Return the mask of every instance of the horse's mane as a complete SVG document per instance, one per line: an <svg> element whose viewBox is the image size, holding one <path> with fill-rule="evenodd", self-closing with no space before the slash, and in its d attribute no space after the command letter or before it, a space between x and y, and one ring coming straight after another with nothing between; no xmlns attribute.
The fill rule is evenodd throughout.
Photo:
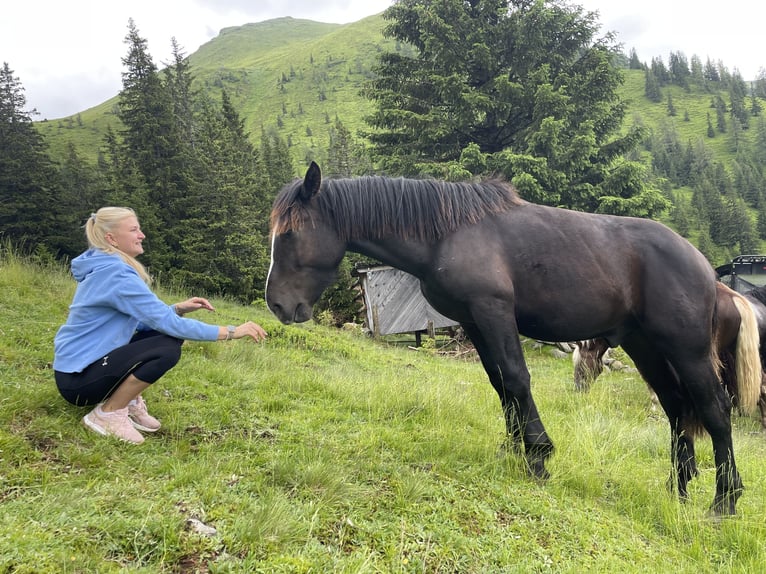
<svg viewBox="0 0 766 574"><path fill-rule="evenodd" d="M501 212L523 203L511 185L501 179L490 179L479 182L448 182L432 179L415 179L367 176L356 178L330 179L323 180L319 191L310 202L320 211L323 221L334 227L341 239L396 237L405 239L434 240L466 224L475 223L489 214ZM284 188L275 201L271 215L272 233L278 233L300 229L309 217L299 196L302 190L302 180L297 180Z"/></svg>

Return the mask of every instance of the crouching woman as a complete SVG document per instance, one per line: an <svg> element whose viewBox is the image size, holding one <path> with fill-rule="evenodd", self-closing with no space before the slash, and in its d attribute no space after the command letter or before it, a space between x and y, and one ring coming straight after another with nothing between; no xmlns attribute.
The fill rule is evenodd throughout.
<svg viewBox="0 0 766 574"><path fill-rule="evenodd" d="M103 207L90 216L85 227L89 248L71 262L71 270L77 284L67 319L55 335L53 369L58 390L64 399L77 406L95 406L82 420L84 425L95 432L136 444L145 441L140 431L152 433L160 429L160 422L148 412L142 393L179 362L183 340L209 341L239 339L247 336L259 342L267 336L262 327L250 321L237 326L216 326L185 317L187 313L201 309L214 310L209 301L200 296L170 306L158 298L150 288L150 278L144 267L136 258L144 252L142 242L145 237L133 209L118 207Z"/></svg>

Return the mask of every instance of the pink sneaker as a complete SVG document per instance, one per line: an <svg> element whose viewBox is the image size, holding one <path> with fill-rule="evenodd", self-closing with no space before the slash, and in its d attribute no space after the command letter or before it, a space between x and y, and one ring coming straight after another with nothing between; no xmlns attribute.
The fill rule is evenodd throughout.
<svg viewBox="0 0 766 574"><path fill-rule="evenodd" d="M160 429L161 423L154 417L149 414L145 402L140 395L128 404L128 412L130 421L135 428L141 431L148 432L155 432Z"/></svg>
<svg viewBox="0 0 766 574"><path fill-rule="evenodd" d="M133 426L128 416L128 407L111 412L105 412L101 410L101 404L99 404L89 413L83 417L82 421L85 426L98 433L105 436L113 436L124 441L136 444L140 444L144 442L144 438Z"/></svg>

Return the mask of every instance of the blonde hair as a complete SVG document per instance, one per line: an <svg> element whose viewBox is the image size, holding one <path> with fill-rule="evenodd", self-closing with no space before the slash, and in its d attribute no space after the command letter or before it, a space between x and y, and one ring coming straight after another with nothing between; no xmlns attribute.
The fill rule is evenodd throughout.
<svg viewBox="0 0 766 574"><path fill-rule="evenodd" d="M131 208L121 207L102 207L96 212L91 214L85 225L85 232L89 246L110 254L116 254L126 263L132 267L147 284L151 284L151 278L145 268L136 258L125 253L108 242L106 238L107 234L114 231L120 222L129 217L137 215Z"/></svg>

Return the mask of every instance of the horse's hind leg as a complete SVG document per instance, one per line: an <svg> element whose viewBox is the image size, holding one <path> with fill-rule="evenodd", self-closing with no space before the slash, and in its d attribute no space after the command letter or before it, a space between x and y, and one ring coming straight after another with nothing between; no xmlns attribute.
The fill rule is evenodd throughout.
<svg viewBox="0 0 766 574"><path fill-rule="evenodd" d="M668 417L671 434L671 456L673 471L668 484L672 488L675 483L679 497L682 501L688 498L688 482L698 474L696 463L693 435L685 430L684 406L686 400L681 393L680 386L676 375L668 363L643 336L635 335L622 342L622 347L631 358L639 372L655 394L660 404Z"/></svg>
<svg viewBox="0 0 766 574"><path fill-rule="evenodd" d="M677 350L674 361L674 367L685 390L693 404L689 417L691 425L701 425L711 438L716 466L716 492L710 511L717 515L732 515L736 513L736 502L741 495L744 487L736 466L733 447L731 424L732 401L717 377L712 358L683 356L686 347Z"/></svg>
<svg viewBox="0 0 766 574"><path fill-rule="evenodd" d="M549 474L545 467L545 461L552 454L554 447L544 428L531 394L529 373L524 362L520 343L517 334L503 348L513 348L509 353L514 357L510 361L512 368L508 366L506 360L487 340L480 329L473 324L462 324L463 328L475 347L491 383L500 399L505 419L507 436L512 449L520 453L523 444L525 457L530 474L541 479L547 479Z"/></svg>

